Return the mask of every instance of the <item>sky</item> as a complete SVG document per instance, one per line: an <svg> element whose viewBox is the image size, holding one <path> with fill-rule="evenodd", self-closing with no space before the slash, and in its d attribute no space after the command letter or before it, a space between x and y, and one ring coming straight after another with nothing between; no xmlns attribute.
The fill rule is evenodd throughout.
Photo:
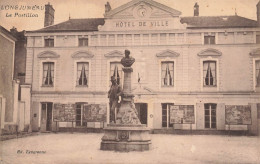
<svg viewBox="0 0 260 164"><path fill-rule="evenodd" d="M70 15L71 19L80 18L103 18L104 10L104 5L109 1L112 9L116 8L130 1L131 0L4 0L0 0L0 25L4 27L9 30L13 27L17 27L18 31L27 30L35 30L43 28L44 22L44 9L40 8L49 2L54 7L55 11L55 15L54 22L55 24L63 22L68 20ZM160 3L168 6L182 12L182 16L193 16L193 7L196 1L199 3L200 9L200 16L219 16L234 15L236 14L251 19L256 20L256 5L259 0L154 0ZM39 6L39 9L33 10L28 9L24 10L19 8L22 6ZM37 15L37 17L22 17L23 14L33 15ZM18 6L18 9L10 8L14 6Z"/></svg>

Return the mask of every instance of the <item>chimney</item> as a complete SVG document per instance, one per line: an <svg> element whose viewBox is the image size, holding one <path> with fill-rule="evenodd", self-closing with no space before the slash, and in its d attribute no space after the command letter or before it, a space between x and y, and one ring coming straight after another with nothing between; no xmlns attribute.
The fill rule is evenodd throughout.
<svg viewBox="0 0 260 164"><path fill-rule="evenodd" d="M105 13L109 12L111 9L110 3L108 1L106 5L105 3Z"/></svg>
<svg viewBox="0 0 260 164"><path fill-rule="evenodd" d="M10 29L10 33L11 32L13 36L17 36L16 35L18 32L16 27L15 29L14 25L12 29Z"/></svg>
<svg viewBox="0 0 260 164"><path fill-rule="evenodd" d="M256 6L257 8L257 26L260 27L260 1L259 1Z"/></svg>
<svg viewBox="0 0 260 164"><path fill-rule="evenodd" d="M48 4L45 5L45 16L44 23L44 27L49 26L54 24L54 13L55 11L52 5L51 6L49 2Z"/></svg>
<svg viewBox="0 0 260 164"><path fill-rule="evenodd" d="M198 6L197 1L194 6L194 16L199 16L199 4Z"/></svg>

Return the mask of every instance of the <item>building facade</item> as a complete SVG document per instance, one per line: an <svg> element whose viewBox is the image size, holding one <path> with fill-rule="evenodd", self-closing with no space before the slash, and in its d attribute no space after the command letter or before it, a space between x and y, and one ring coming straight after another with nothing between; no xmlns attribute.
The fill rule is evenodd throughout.
<svg viewBox="0 0 260 164"><path fill-rule="evenodd" d="M69 121L58 122L59 127L83 126L88 127L104 127L109 121L109 114L106 115L107 121L102 123L90 121L86 123L82 121L84 104L100 104L107 107L107 114L109 111L107 93L110 86L110 77L115 76L121 86L124 78L120 61L124 54L124 49L129 49L136 60L133 66L132 90L135 95L136 108L141 122L152 129L173 129L216 130L249 130L253 135L259 133L260 101L260 60L259 37L260 33L259 22L235 15L231 16L199 16L199 7L197 3L194 7L194 17L182 17L181 12L152 0L134 0L115 9L111 9L109 3L105 5L105 11L104 18L78 19L71 19L59 24L47 26L43 29L26 32L27 40L26 75L25 80L28 94L31 93L30 110L32 130L37 131L53 130L55 128L54 113L55 104L71 104L76 110L76 123L74 124ZM228 106L250 107L250 124L227 125L226 118L226 113ZM177 124L173 118L173 106L190 106L193 110L194 121L185 125L183 118ZM256 11L260 11L258 3Z"/></svg>
<svg viewBox="0 0 260 164"><path fill-rule="evenodd" d="M9 131L15 132L18 118L17 119L18 113L18 89L19 81L14 80L14 68L15 48L15 44L16 38L12 36L10 32L1 26L0 27L0 67L1 65L0 72L1 77L0 80L0 116L1 114L0 123L1 126L0 133L5 132L11 132Z"/></svg>

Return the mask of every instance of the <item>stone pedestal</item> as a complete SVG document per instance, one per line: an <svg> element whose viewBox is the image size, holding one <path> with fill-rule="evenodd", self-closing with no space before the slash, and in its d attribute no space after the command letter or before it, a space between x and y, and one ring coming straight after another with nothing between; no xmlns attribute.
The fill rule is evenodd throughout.
<svg viewBox="0 0 260 164"><path fill-rule="evenodd" d="M123 68L124 74L124 79L123 92L121 95L122 99L120 103L120 107L116 116L116 123L110 124L104 130L104 135L102 138L101 146L101 150L127 151L145 151L150 149L151 145L151 140L149 134L149 129L144 125L142 125L138 117L138 114L134 104L134 99L133 101L134 96L131 92L131 74L134 70L130 67L134 63L135 59L129 56L130 51L126 50L126 56L121 60L121 64L125 67Z"/></svg>
<svg viewBox="0 0 260 164"><path fill-rule="evenodd" d="M146 151L150 149L151 145L151 141L149 133L149 129L144 126L146 125L125 125L109 124L107 128L103 129L105 130L104 135L102 138L101 146L101 150L125 151L127 152L130 151Z"/></svg>

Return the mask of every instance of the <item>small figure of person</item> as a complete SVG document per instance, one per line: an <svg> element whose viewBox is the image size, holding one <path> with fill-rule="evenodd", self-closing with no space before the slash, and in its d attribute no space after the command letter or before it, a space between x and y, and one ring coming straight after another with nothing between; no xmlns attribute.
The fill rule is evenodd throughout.
<svg viewBox="0 0 260 164"><path fill-rule="evenodd" d="M116 114L118 111L118 106L119 96L121 96L122 90L120 85L118 85L116 80L114 76L111 76L111 82L112 84L109 91L108 92L109 103L110 111L110 123L115 123L116 119L115 116L116 118Z"/></svg>

